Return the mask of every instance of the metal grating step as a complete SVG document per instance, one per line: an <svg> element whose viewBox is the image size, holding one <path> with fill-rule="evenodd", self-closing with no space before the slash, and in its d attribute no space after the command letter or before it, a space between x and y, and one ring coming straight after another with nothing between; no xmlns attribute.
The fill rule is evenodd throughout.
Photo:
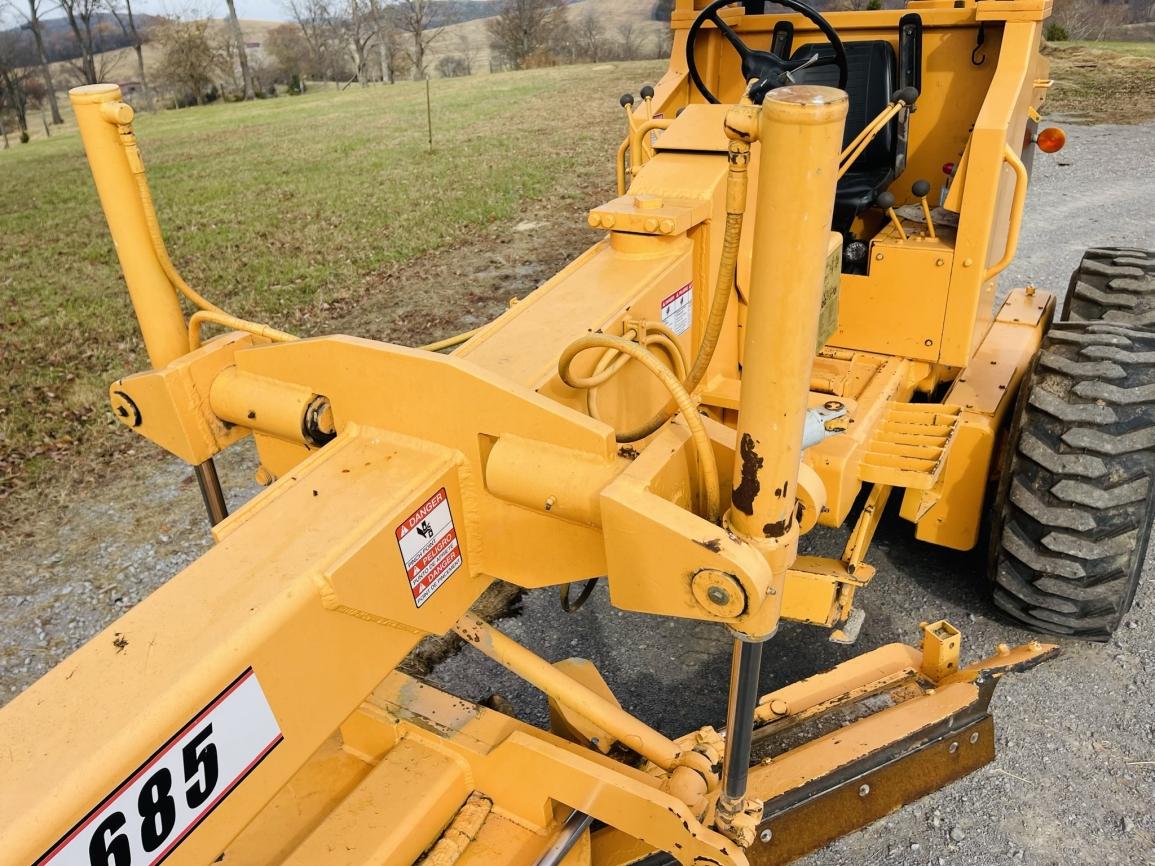
<svg viewBox="0 0 1155 866"><path fill-rule="evenodd" d="M884 417L871 438L859 469L859 477L866 482L928 491L935 485L944 464L944 460L958 421L960 407L937 404L916 404L892 402L888 406Z"/></svg>

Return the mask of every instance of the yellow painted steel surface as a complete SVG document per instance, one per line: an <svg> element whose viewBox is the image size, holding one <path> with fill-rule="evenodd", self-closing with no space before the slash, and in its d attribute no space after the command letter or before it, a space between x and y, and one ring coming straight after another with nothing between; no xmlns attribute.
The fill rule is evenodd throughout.
<svg viewBox="0 0 1155 866"><path fill-rule="evenodd" d="M652 100L636 108L619 156L619 193L587 216L602 238L555 277L447 356L348 337L305 339L229 316L185 284L164 251L127 108L112 84L74 90L77 120L153 367L112 384L110 402L121 423L195 465L252 434L269 488L215 529L215 547L0 711L0 806L5 857L15 862L174 863L415 863L535 863L577 812L605 825L576 832L565 864L624 864L659 848L688 863L780 862L772 849L743 851L714 819L724 738L708 727L671 741L622 709L583 662L550 665L467 613L495 578L531 588L606 576L612 604L624 609L710 622L764 638L783 616L845 632L856 593L874 577L868 550L892 489L922 540L966 550L977 540L990 468L1018 386L1054 310L1049 293L1015 290L995 309L996 276L1014 253L1028 176L1021 156L1029 114L1041 104L1047 68L1037 49L1050 0L913 0L924 26L923 90L910 124L909 162L894 195L918 177L941 189L943 162L959 163L944 203L960 214L957 228L864 213L852 230L870 243L866 273L841 276L835 330L814 355L831 256L830 209L846 102L837 91L772 91L763 107L742 104L739 65L713 27L705 27L696 55L706 81L728 104L708 106L686 78L686 30L705 2L677 0L671 63ZM754 717L764 734L805 722L865 696L899 695L886 709L793 748L751 771L749 791L798 835L782 853L821 843L796 804L838 794L840 776L870 760L873 773L892 772L893 750L938 748L919 734L966 718L976 734L990 729L985 705L994 680L1051 654L1035 643L959 670L958 632L943 621L924 628L922 650L892 645L762 698ZM543 732L393 672L418 640L452 630L550 694L559 731ZM795 556L799 532L846 522L865 483L873 485L841 558ZM900 10L829 14L844 39L896 39ZM592 333L632 341L647 364L612 349L573 353L571 375L596 387L567 386L558 359ZM736 6L721 13L752 46L766 48L778 15L746 16ZM616 441L672 402L687 410L637 440ZM819 38L809 21L786 15L800 45ZM685 366L705 357L704 376L678 393ZM801 435L817 410L822 433L803 451ZM706 519L712 467L717 508L727 522ZM820 111L794 112L801 92L824 103ZM202 324L238 329L200 344ZM650 759L634 765L615 759L626 747ZM806 152L810 174L791 169L793 152ZM981 25L987 60L970 63ZM766 488L743 489L751 464ZM185 322L178 292L201 311ZM965 769L990 759L984 744Z"/></svg>

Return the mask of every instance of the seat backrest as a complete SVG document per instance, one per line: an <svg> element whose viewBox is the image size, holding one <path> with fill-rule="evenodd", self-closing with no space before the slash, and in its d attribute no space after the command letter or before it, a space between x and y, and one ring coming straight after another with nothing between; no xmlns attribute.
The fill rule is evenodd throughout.
<svg viewBox="0 0 1155 866"><path fill-rule="evenodd" d="M848 67L847 91L849 100L843 147L847 145L864 129L867 124L887 107L894 92L899 89L896 56L890 43L884 40L844 41ZM899 132L897 118L879 133L855 163L854 170L878 169L895 166ZM838 67L831 65L801 69L793 75L797 83L838 86ZM801 45L792 55L791 61L804 60L816 55L820 60L833 61L835 51L827 42Z"/></svg>

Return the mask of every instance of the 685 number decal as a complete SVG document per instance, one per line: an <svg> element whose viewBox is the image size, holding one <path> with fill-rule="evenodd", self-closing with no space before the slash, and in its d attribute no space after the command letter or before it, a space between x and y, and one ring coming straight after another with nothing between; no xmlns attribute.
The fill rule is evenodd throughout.
<svg viewBox="0 0 1155 866"><path fill-rule="evenodd" d="M91 811L35 863L40 866L153 866L166 858L258 764L284 739L253 670L249 668Z"/></svg>

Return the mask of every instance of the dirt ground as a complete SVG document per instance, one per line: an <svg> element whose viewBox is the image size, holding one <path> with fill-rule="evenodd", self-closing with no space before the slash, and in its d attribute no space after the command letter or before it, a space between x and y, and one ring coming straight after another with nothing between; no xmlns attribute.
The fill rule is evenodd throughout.
<svg viewBox="0 0 1155 866"><path fill-rule="evenodd" d="M1149 577L1118 637L1105 646L1063 642L1063 658L1001 686L994 702L1000 754L994 764L804 861L809 866L844 864L1101 866L1155 863L1155 640L1155 590ZM197 489L183 466L154 456L142 442L98 489L46 507L0 541L0 702L4 702L204 550L209 541ZM347 306L327 311L358 334L417 344L487 320L578 252L592 237L583 224L584 207L605 194L591 187L572 201L529 210L514 223L493 225L466 246L381 275L382 286L401 287L386 304L371 292L335 302ZM595 660L626 707L671 735L723 719L729 644L721 629L613 611L600 586L589 605L575 616L560 614L553 590L527 593L520 616L501 627L551 660L577 654ZM1070 144L1057 158L1037 158L1021 255L1005 284L1032 283L1061 290L1083 247L1113 242L1155 247L1155 232L1143 205L1155 194L1155 122L1128 127L1069 127ZM861 598L868 617L857 647L828 644L820 632L799 626L784 627L768 649L762 687L770 689L892 640L914 640L917 622L945 615L962 628L971 655L1030 637L998 619L983 597L978 559L916 544L907 526L890 515L873 552L880 576ZM462 652L437 667L431 678L467 698L501 692L526 719L541 723L545 705L538 696L473 652ZM220 460L221 475L234 505L254 494L252 455L241 447ZM469 287L464 311L430 303L425 288L465 282ZM815 534L814 549L838 549L841 533Z"/></svg>

